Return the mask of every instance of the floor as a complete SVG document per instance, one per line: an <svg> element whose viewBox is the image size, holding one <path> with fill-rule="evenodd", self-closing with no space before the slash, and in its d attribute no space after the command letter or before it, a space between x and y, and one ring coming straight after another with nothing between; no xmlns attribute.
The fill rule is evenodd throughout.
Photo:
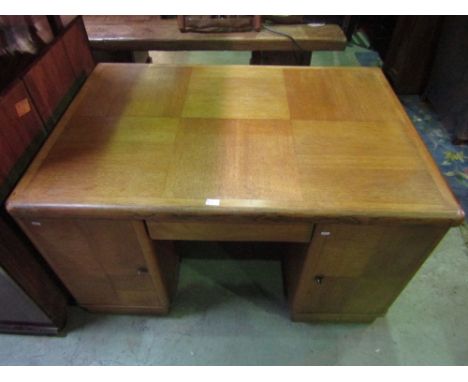
<svg viewBox="0 0 468 382"><path fill-rule="evenodd" d="M196 252L182 262L178 295L170 315L161 317L91 314L75 307L70 309L69 322L62 337L44 337L9 335L0 335L0 364L18 365L208 365L459 365L468 363L468 332L467 328L468 306L468 251L461 229L453 228L447 235L390 309L387 315L371 324L319 324L293 323L289 319L282 289L280 266L278 262L257 260L234 261L219 253L222 260L197 258ZM451 146L435 115L421 104L418 98L403 99L406 108L449 181L463 180L463 175L451 175L454 170L466 174L464 162L466 152L463 148ZM314 53L311 65L380 65L380 59L359 41L352 44L343 52ZM204 53L200 52L162 53L152 52L154 62L248 64L249 55L241 52ZM445 156L444 151L463 152L462 160L459 154ZM457 197L463 196L464 189L460 185ZM195 247L194 252L203 250Z"/></svg>

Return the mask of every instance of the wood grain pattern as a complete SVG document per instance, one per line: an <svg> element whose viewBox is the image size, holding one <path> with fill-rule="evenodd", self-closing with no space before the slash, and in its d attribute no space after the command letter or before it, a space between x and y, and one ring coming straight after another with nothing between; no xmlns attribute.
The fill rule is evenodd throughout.
<svg viewBox="0 0 468 382"><path fill-rule="evenodd" d="M24 82L41 117L45 124L50 127L56 123L58 116L56 115L61 101L65 97L75 81L75 76L64 46L62 41L58 40L54 45L50 46L47 52L39 59L34 64L23 77Z"/></svg>
<svg viewBox="0 0 468 382"><path fill-rule="evenodd" d="M38 147L46 139L46 132L42 122L28 94L24 85L20 80L16 80L6 89L5 89L0 97L0 202L3 203L6 197L11 191L14 185L23 173Z"/></svg>
<svg viewBox="0 0 468 382"><path fill-rule="evenodd" d="M408 226L395 226L317 225L310 246L301 253L285 257L285 270L292 316L295 320L332 320L334 315L337 320L359 321L363 314L370 320L384 314L430 253L447 231L446 227L418 225Z"/></svg>
<svg viewBox="0 0 468 382"><path fill-rule="evenodd" d="M155 66L151 66L146 70L142 70L145 66L137 65L115 65L107 68L100 66L95 71L88 95L83 101L77 113L82 116L103 117L107 116L112 117L177 117L181 114L191 70L190 68L178 67L167 68ZM159 86L154 86L155 82Z"/></svg>
<svg viewBox="0 0 468 382"><path fill-rule="evenodd" d="M291 119L319 121L394 121L402 117L396 112L394 103L390 101L390 95L383 92L382 82L385 81L379 69L371 68L364 70L356 69L348 70L339 69L307 70L301 71L292 69L284 70L284 74L290 109Z"/></svg>
<svg viewBox="0 0 468 382"><path fill-rule="evenodd" d="M143 222L96 220L64 220L42 219L40 220L21 220L21 226L80 304L89 308L95 307L96 309L113 307L120 311L127 309L131 312L141 310L158 313L167 312L169 299L166 288L162 284L160 270L157 266L156 254L147 236L141 236L141 230L145 230Z"/></svg>
<svg viewBox="0 0 468 382"><path fill-rule="evenodd" d="M109 50L271 50L290 51L298 49L289 39L266 30L262 30L258 32L226 33L180 33L175 19L162 20L157 16L85 16L84 20L92 49ZM284 33L291 35L304 50L344 50L346 43L346 38L339 25L326 25L319 27L312 27L305 25L278 25L271 28Z"/></svg>
<svg viewBox="0 0 468 382"><path fill-rule="evenodd" d="M10 152L0 166L8 173L21 157L28 147L36 137L41 136L45 137L46 134L41 120L29 96L23 83L18 80L13 83L6 92L1 95L0 100L0 134L2 138L2 145L10 147L2 149L3 153Z"/></svg>
<svg viewBox="0 0 468 382"><path fill-rule="evenodd" d="M53 135L8 202L10 211L16 215L61 216L84 216L148 218L160 216L240 218L246 222L298 220L309 221L388 222L458 224L463 218L463 214L428 152L379 69L369 68L198 67L112 64L100 64L94 71ZM206 205L206 199L219 199L219 206Z"/></svg>
<svg viewBox="0 0 468 382"><path fill-rule="evenodd" d="M182 117L187 118L232 119L236 120L243 119L266 119L271 120L284 119L289 120L289 111L282 71L273 71L269 72L259 71L247 71L240 67L224 67L202 68L193 69L186 97Z"/></svg>
<svg viewBox="0 0 468 382"><path fill-rule="evenodd" d="M91 72L95 65L93 57L92 57L86 32L82 18L80 16L70 27L63 36L62 40L76 79L82 76L87 77Z"/></svg>
<svg viewBox="0 0 468 382"><path fill-rule="evenodd" d="M308 224L253 224L194 222L182 220L178 221L162 222L147 221L147 225L150 237L156 240L193 240L216 241L259 241L282 242L309 242L311 238L312 226Z"/></svg>

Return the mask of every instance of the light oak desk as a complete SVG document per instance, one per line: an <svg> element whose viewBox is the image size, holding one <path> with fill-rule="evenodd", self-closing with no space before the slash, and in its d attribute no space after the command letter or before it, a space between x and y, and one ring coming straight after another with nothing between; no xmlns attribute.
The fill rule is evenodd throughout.
<svg viewBox="0 0 468 382"><path fill-rule="evenodd" d="M298 320L370 321L385 312L450 227L463 221L463 213L379 68L194 67L127 64L101 64L97 66L8 201L9 210L80 304L93 311L167 313L177 278L178 259L172 240L260 241L289 243L283 255L283 270L292 317Z"/></svg>

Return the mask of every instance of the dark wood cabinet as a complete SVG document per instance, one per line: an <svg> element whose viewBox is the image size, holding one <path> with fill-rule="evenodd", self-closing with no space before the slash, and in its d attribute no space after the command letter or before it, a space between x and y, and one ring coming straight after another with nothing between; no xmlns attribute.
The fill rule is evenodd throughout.
<svg viewBox="0 0 468 382"><path fill-rule="evenodd" d="M1 173L0 196L0 301L0 331L55 334L64 326L66 319L66 297L55 278L34 248L5 211L3 205L5 199L20 176L47 135L42 122L31 99L28 94L22 81L17 80L0 96L0 129L2 160L0 164Z"/></svg>
<svg viewBox="0 0 468 382"><path fill-rule="evenodd" d="M72 298L29 240L6 212L4 204L6 199L38 150L65 110L81 85L94 67L82 19L77 17L66 28L59 32L55 39L38 54L36 58L7 85L0 94L0 331L10 332L55 334L65 325L66 319L67 299Z"/></svg>
<svg viewBox="0 0 468 382"><path fill-rule="evenodd" d="M445 16L442 23L440 37L435 58L434 63L426 93L426 96L440 116L444 125L450 132L453 136L455 143L468 142L468 136L468 20L468 16Z"/></svg>
<svg viewBox="0 0 468 382"><path fill-rule="evenodd" d="M401 94L420 94L424 91L432 65L435 49L437 42L441 16L399 16L397 20L396 24L389 47L384 59L383 69L396 93Z"/></svg>

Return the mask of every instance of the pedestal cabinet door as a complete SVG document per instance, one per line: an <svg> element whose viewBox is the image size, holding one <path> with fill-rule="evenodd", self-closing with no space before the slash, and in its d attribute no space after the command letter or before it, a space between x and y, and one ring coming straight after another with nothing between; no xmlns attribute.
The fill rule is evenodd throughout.
<svg viewBox="0 0 468 382"><path fill-rule="evenodd" d="M143 222L104 220L85 220L41 219L39 220L22 220L21 225L57 274L68 288L79 304L93 310L125 311L132 312L165 312L168 308L167 295L152 243L146 233Z"/></svg>
<svg viewBox="0 0 468 382"><path fill-rule="evenodd" d="M362 321L369 320L385 313L388 308L446 232L448 227L417 225L392 226L335 225L318 225L315 230L309 247L302 255L290 256L285 269L295 269L298 276L289 275L290 284L289 293L293 317L297 319L338 319Z"/></svg>

